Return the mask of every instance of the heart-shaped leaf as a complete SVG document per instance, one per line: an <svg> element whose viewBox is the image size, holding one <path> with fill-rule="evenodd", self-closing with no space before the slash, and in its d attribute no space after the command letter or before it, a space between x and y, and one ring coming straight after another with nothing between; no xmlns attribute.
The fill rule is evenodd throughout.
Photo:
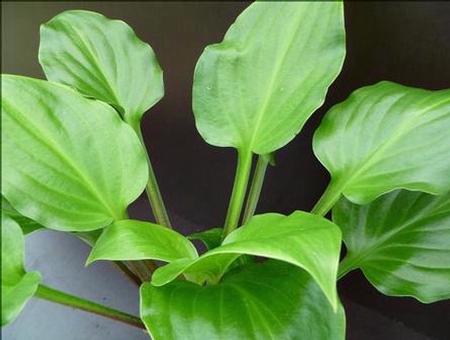
<svg viewBox="0 0 450 340"><path fill-rule="evenodd" d="M20 226L12 219L2 213L1 234L2 254L1 277L1 316L1 322L2 326L6 325L14 320L24 307L26 303L35 293L41 280L41 275L37 272L26 272L24 268L24 238Z"/></svg>
<svg viewBox="0 0 450 340"><path fill-rule="evenodd" d="M343 8L342 2L257 2L252 4L241 14L230 28L221 43L208 46L200 57L195 70L193 93L193 106L197 127L204 140L213 145L243 149L260 154L267 154L280 148L292 140L315 110L322 105L329 86L337 76L342 66L345 53L345 38Z"/></svg>
<svg viewBox="0 0 450 340"><path fill-rule="evenodd" d="M122 220L115 223L105 229L93 248L87 261L88 264L98 260L142 260L146 259L159 260L169 262L179 259L186 258L192 259L198 257L196 250L190 241L182 235L171 229L156 224L134 220Z"/></svg>
<svg viewBox="0 0 450 340"><path fill-rule="evenodd" d="M97 229L108 225L115 220L123 219L126 208L144 190L148 176L145 154L137 136L131 128L121 120L113 108L101 102L85 98L75 91L65 86L45 81L17 76L6 75L2 77L2 193L18 212L27 217L48 228L69 231L85 231Z"/></svg>
<svg viewBox="0 0 450 340"><path fill-rule="evenodd" d="M109 19L98 13L81 10L71 10L59 14L41 27L40 35L41 39L39 53L39 60L48 79L75 87L84 94L111 104L122 112L126 121L134 126L138 125L143 114L163 97L164 92L162 71L151 47L139 39L131 28L123 21Z"/></svg>
<svg viewBox="0 0 450 340"><path fill-rule="evenodd" d="M252 264L228 273L218 285L201 286L185 281L176 281L162 287L155 287L146 282L141 288L141 317L153 339L186 339L195 340L206 339L249 340L264 339L291 340L295 339L326 340L343 340L345 336L345 315L341 304L335 313L315 282L309 275L302 270L286 263L275 261L267 261L262 264Z"/></svg>
<svg viewBox="0 0 450 340"><path fill-rule="evenodd" d="M371 283L380 291L387 295L402 296L412 296L423 302L427 303L450 298L450 193L440 196L435 196L423 193L400 190L385 195L365 206L358 206L343 198L338 203L333 210L333 220L342 228L344 241L349 252L343 263L340 271L342 275L351 270L360 268Z"/></svg>
<svg viewBox="0 0 450 340"><path fill-rule="evenodd" d="M332 108L326 115L315 134L313 143L314 153L331 174L332 180L328 191L332 200L337 201L341 193L355 203L366 204L382 194L399 188L422 191L434 194L442 194L450 189L450 90L431 91L408 87L384 81L375 85L364 87L354 92L348 99Z"/></svg>
<svg viewBox="0 0 450 340"><path fill-rule="evenodd" d="M188 260L184 259L178 260L156 270L152 278L152 284L159 286L166 284L181 274L184 273L198 281L206 279L211 282L217 282L233 261L243 254L267 257L287 262L303 268L315 279L333 306L337 307L336 278L340 252L341 236L339 228L331 222L321 217L307 213L298 211L288 216L272 213L255 216L244 226L231 233L226 237L221 246L207 252L197 259Z"/></svg>

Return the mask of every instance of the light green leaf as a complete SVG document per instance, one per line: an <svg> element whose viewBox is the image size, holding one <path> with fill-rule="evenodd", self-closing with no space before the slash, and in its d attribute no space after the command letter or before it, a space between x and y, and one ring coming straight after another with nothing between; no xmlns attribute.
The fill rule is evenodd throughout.
<svg viewBox="0 0 450 340"><path fill-rule="evenodd" d="M24 307L27 301L34 295L41 280L41 275L37 272L25 272L24 265L24 238L20 226L12 219L2 213L2 222L1 227L2 235L1 242L2 246L1 287L1 309L1 324L3 326L13 321L18 315Z"/></svg>
<svg viewBox="0 0 450 340"><path fill-rule="evenodd" d="M252 4L241 14L230 28L221 43L208 46L200 57L195 70L193 93L193 106L197 127L204 140L213 145L243 149L260 154L265 154L275 151L289 142L301 129L310 116L324 101L327 89L341 70L345 53L345 38L343 8L342 2L257 2Z"/></svg>
<svg viewBox="0 0 450 340"><path fill-rule="evenodd" d="M86 263L89 264L97 260L142 260L146 259L159 260L169 262L184 258L194 259L198 257L196 250L190 241L182 235L171 229L156 224L134 220L125 220L116 222L104 229L102 234L95 244Z"/></svg>
<svg viewBox="0 0 450 340"><path fill-rule="evenodd" d="M196 282L206 279L212 283L217 282L233 261L243 254L267 257L287 262L303 268L315 279L333 306L337 307L336 278L340 252L341 234L338 227L324 218L308 213L298 211L288 216L272 213L255 216L244 226L231 233L226 237L221 246L207 252L197 259L176 261L163 267L158 268L154 273L152 279L152 284L158 286L166 284L182 273L195 277Z"/></svg>
<svg viewBox="0 0 450 340"><path fill-rule="evenodd" d="M348 254L342 265L340 271L342 275L351 270L360 268L371 283L384 294L398 296L411 296L425 303L433 302L450 298L450 193L440 196L434 196L423 193L399 190L383 196L365 206L360 206L353 204L344 198L333 208L333 219L342 228L344 241L348 250Z"/></svg>
<svg viewBox="0 0 450 340"><path fill-rule="evenodd" d="M163 75L152 48L137 37L132 29L123 21L109 19L102 15L94 12L79 10L71 10L59 14L40 28L41 41L39 52L39 60L48 79L75 87L84 94L101 100L111 104L124 113L124 119L132 125L138 124L143 114L163 97L164 92L163 83Z"/></svg>
<svg viewBox="0 0 450 340"><path fill-rule="evenodd" d="M161 340L188 339L192 340L215 339L240 340L272 339L283 340L343 340L345 336L345 316L343 308L340 303L336 314L312 278L302 270L286 263L274 261L267 261L263 264L252 264L242 269L229 272L218 285L201 286L185 281L177 281L162 287L155 287L148 283L141 286L141 317L153 340Z"/></svg>
<svg viewBox="0 0 450 340"><path fill-rule="evenodd" d="M450 90L431 91L408 87L384 81L377 84L359 89L343 102L333 107L327 114L315 134L313 143L314 153L331 174L334 199L338 198L341 192L354 203L366 204L382 194L397 189L405 189L421 191L434 194L442 194L450 189L450 132Z"/></svg>
<svg viewBox="0 0 450 340"><path fill-rule="evenodd" d="M2 77L2 193L19 213L48 228L66 231L86 231L101 228L117 220L123 219L127 206L136 199L145 187L148 176L145 154L137 136L131 128L121 120L111 107L101 102L85 98L76 92L65 86L40 80L17 76L6 75Z"/></svg>
<svg viewBox="0 0 450 340"><path fill-rule="evenodd" d="M207 230L195 233L192 234L188 236L188 239L193 240L200 240L207 248L208 249L212 249L217 247L221 245L222 239L223 229L221 228L212 228Z"/></svg>
<svg viewBox="0 0 450 340"><path fill-rule="evenodd" d="M43 228L43 226L32 220L22 215L16 211L6 199L2 194L2 205L1 207L2 213L6 215L18 223L21 228L24 235L31 233L39 229Z"/></svg>

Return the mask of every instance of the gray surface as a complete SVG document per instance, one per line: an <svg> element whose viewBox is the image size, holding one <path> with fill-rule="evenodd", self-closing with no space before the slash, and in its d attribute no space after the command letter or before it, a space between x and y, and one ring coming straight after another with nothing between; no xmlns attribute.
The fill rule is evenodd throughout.
<svg viewBox="0 0 450 340"><path fill-rule="evenodd" d="M33 233L27 237L26 246L27 269L40 271L43 276L43 280L46 285L119 309L138 316L139 302L137 286L126 277L111 264L104 262L95 263L86 268L84 263L90 248L75 237L68 234L46 230ZM76 340L98 340L149 339L142 330L95 315L38 299L33 298L25 307L24 311L13 323L2 329L2 338L6 340L51 340L55 339Z"/></svg>
<svg viewBox="0 0 450 340"><path fill-rule="evenodd" d="M45 284L104 304L133 314L138 315L138 292L137 287L110 264L105 262L98 262L86 268L84 263L90 248L72 235L46 230L33 233L27 237L26 244L27 269L32 270L39 270L43 275ZM99 340L148 339L147 335L139 329L101 317L37 299L32 299L26 306L22 314L10 325L2 329L2 339L7 340ZM400 322L388 318L372 310L348 300L344 301L349 323L348 339L355 340L377 340L381 339L392 340L428 340L432 339L410 329Z"/></svg>

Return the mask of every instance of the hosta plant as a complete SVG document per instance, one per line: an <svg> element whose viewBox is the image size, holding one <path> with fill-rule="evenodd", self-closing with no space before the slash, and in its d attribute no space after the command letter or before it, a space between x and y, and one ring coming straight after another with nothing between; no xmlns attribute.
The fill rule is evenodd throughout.
<svg viewBox="0 0 450 340"><path fill-rule="evenodd" d="M384 81L356 90L346 100L329 109L313 137L313 152L330 174L330 184L311 212L294 211L288 216L273 212L254 215L267 167L274 164L274 154L298 134L310 116L323 104L328 88L341 70L345 55L345 34L342 2L263 2L250 5L228 30L222 42L206 47L196 65L193 83L193 110L197 129L205 141L213 146L235 148L237 156L235 179L225 221L208 230L191 235L182 235L171 225L140 130L141 117L164 96L163 75L152 47L140 40L126 23L87 11L71 10L60 14L41 26L39 57L47 81L14 75L2 75L2 326L11 322L33 296L78 308L146 329L152 339L345 339L345 314L336 289L336 282L350 271L360 269L378 291L389 296L410 296L427 303L450 298L450 90L426 90ZM24 236L44 228L70 233L93 246L86 264L101 260L112 261L140 285L140 316L133 316L43 285L46 277L24 268ZM127 216L128 207L145 189L156 221L138 221ZM207 250L200 254L192 241L201 239ZM341 243L345 244L346 254L340 262Z"/></svg>

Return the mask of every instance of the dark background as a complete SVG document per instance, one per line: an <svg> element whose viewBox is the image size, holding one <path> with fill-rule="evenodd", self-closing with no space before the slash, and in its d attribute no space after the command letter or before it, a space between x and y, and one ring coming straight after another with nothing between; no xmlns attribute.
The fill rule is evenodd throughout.
<svg viewBox="0 0 450 340"><path fill-rule="evenodd" d="M220 225L224 219L233 180L236 154L232 149L212 147L204 142L196 131L191 106L191 95L193 71L197 60L206 45L220 41L229 26L248 3L238 2L101 2L3 2L2 7L2 73L11 73L44 78L37 57L39 41L39 25L63 10L78 8L90 9L127 22L142 40L151 44L164 71L166 96L143 118L143 132L165 201L177 229L185 233ZM345 9L347 40L347 55L342 73L330 88L325 104L313 116L296 139L276 154L277 166L268 169L258 211L263 212L274 211L288 213L298 209L309 211L328 183L328 174L312 154L311 137L328 107L344 99L355 89L384 79L407 85L432 89L450 88L450 3L440 2L346 2ZM382 295L369 285L358 271L346 276L338 285L346 307L350 339L450 339L450 303L446 302L424 305L409 298L390 298ZM149 218L150 213L144 196L131 209L134 217ZM9 339L26 339L19 335L19 329L24 327L19 318L7 334ZM87 252L79 243L70 243L74 251ZM40 239L30 246L39 247L48 240ZM32 251L31 257L38 254Z"/></svg>

